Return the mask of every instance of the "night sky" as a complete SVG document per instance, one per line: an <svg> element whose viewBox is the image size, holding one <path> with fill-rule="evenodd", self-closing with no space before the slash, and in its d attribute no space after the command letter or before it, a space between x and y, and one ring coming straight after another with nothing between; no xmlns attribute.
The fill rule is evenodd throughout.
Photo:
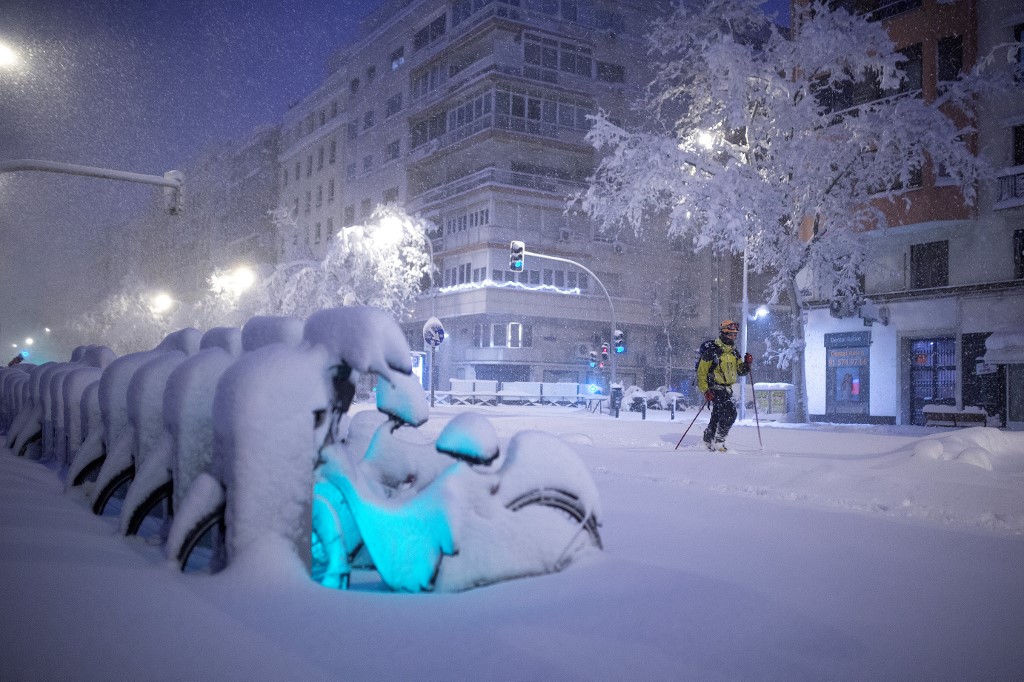
<svg viewBox="0 0 1024 682"><path fill-rule="evenodd" d="M260 125L278 123L288 106L313 90L323 80L329 55L355 38L358 20L382 0L313 0L273 2L256 0L143 1L4 0L0 18L0 41L16 49L23 61L14 69L0 69L0 160L30 158L98 166L156 175L188 165L213 143L241 139ZM0 175L0 353L14 341L88 304L90 254L97 230L120 224L146 207L157 187L63 175L23 172ZM788 18L788 0L771 0L766 9Z"/></svg>

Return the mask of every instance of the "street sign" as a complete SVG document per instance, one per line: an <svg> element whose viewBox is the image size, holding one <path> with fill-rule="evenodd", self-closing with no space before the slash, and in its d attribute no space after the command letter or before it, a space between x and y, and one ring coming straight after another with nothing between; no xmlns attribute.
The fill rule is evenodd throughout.
<svg viewBox="0 0 1024 682"><path fill-rule="evenodd" d="M445 331L440 320L435 317L430 317L423 326L423 339L426 344L434 348L438 347L443 342L445 335Z"/></svg>

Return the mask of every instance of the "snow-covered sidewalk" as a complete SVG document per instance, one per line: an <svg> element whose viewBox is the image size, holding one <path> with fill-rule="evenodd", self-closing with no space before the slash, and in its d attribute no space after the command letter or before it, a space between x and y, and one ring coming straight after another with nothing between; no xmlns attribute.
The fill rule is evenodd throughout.
<svg viewBox="0 0 1024 682"><path fill-rule="evenodd" d="M180 575L167 565L158 547L117 535L115 519L93 517L79 491L65 492L55 470L0 452L0 627L0 679L240 679L702 679L1020 679L1024 669L1024 435L985 429L762 425L763 452L752 423L735 427L728 456L697 450L699 421L678 451L672 448L694 415L690 410L670 423L667 413L625 414L619 420L567 408L493 407L476 409L491 419L503 441L525 427L557 433L580 452L596 480L602 498L604 553L555 575L509 582L460 594L400 595L380 592L371 574L349 592L334 592L313 584L283 548L270 546L215 577ZM461 408L441 407L421 430L430 438Z"/></svg>

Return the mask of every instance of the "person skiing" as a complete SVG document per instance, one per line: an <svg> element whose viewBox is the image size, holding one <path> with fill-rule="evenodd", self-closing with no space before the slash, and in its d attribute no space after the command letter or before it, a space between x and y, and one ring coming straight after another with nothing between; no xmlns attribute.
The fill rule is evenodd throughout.
<svg viewBox="0 0 1024 682"><path fill-rule="evenodd" d="M729 431L737 416L737 409L733 399L732 387L740 376L749 375L754 357L747 352L742 359L734 344L739 330L737 323L731 320L723 320L720 326L719 338L703 342L697 368L697 386L707 402L711 404L711 415L708 426L704 432L703 440L710 451L727 451L725 441Z"/></svg>

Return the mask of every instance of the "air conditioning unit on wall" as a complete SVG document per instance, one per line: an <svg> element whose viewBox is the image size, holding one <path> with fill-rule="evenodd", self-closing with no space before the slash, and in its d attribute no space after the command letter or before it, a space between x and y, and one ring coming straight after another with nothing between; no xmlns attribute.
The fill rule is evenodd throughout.
<svg viewBox="0 0 1024 682"><path fill-rule="evenodd" d="M570 241L571 237L571 233L570 230L562 228L559 232L559 241L566 242Z"/></svg>
<svg viewBox="0 0 1024 682"><path fill-rule="evenodd" d="M577 353L577 358L587 358L591 350L590 345L583 343L578 344Z"/></svg>

